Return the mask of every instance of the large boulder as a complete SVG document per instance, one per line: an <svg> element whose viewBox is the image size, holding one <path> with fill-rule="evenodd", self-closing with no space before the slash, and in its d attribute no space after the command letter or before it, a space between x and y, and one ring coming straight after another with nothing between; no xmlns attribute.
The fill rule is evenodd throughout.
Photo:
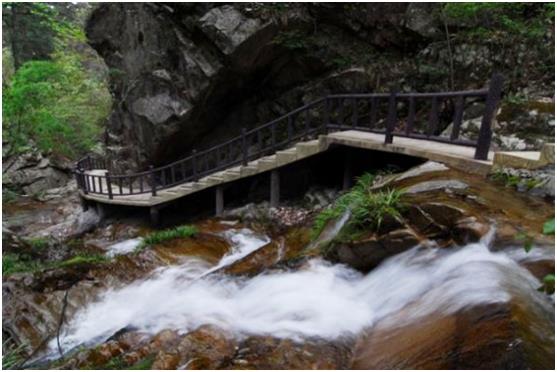
<svg viewBox="0 0 557 372"><path fill-rule="evenodd" d="M15 155L9 156L3 159L3 166L2 183L5 188L26 194L35 195L52 188L60 187L66 184L70 179L71 164L67 159L51 158L45 156L36 149L31 149L30 151Z"/></svg>
<svg viewBox="0 0 557 372"><path fill-rule="evenodd" d="M369 271L380 264L385 259L409 249L419 244L420 240L411 229L401 229L392 231L380 237L375 237L343 243L335 247L331 252L335 260L365 272Z"/></svg>

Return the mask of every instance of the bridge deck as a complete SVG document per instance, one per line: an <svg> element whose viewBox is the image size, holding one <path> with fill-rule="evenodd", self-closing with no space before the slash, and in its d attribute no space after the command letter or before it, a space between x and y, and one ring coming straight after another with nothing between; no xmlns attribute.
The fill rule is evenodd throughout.
<svg viewBox="0 0 557 372"><path fill-rule="evenodd" d="M483 161L474 159L475 148L426 140L401 137L395 137L393 144L384 144L384 134L377 134L353 130L349 130L320 136L318 140L300 142L290 148L248 163L248 166L237 166L210 175L195 182L189 182L166 189L157 191L157 195L153 196L149 193L134 195L115 195L113 199L109 199L107 195L91 194L85 194L80 190L82 197L88 200L109 204L148 207L161 205L208 188L275 169L291 163L325 151L332 145L336 144L359 148L403 154L441 162L451 166L468 172L485 175L491 170L493 162L493 153L489 152L488 161ZM100 169L94 169L86 173L94 175L104 175L107 171ZM108 185L104 184L100 185L105 191ZM116 186L112 185L113 191L117 193ZM96 182L103 182L101 177Z"/></svg>

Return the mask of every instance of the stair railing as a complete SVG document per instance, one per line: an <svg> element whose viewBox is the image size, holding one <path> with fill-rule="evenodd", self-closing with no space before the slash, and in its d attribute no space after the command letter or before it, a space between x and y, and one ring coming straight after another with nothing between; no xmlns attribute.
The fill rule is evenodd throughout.
<svg viewBox="0 0 557 372"><path fill-rule="evenodd" d="M193 182L216 172L238 165L248 166L249 162L274 153L302 140L309 140L333 131L354 130L385 134L385 144L393 143L393 137L405 137L475 147L475 159L487 160L492 136L491 123L497 110L504 78L496 73L492 78L488 89L431 93L399 93L395 91L388 93L334 94L318 99L267 123L252 129L242 128L241 134L217 145L201 151L193 150L191 155L161 167L151 167L146 171L129 174L114 174L104 159L88 155L77 161L74 173L79 189L85 194L89 193L107 195L110 200L115 196L124 196L150 193L155 197L158 191L189 182ZM477 139L462 138L461 132L464 110L468 101L482 101L486 102ZM442 107L454 106L451 133L443 134L439 125ZM427 121L418 125L418 117L427 116Z"/></svg>

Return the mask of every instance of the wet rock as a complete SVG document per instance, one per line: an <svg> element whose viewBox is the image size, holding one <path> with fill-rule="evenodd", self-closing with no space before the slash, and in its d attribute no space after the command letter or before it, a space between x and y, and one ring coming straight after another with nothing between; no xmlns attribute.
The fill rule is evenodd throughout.
<svg viewBox="0 0 557 372"><path fill-rule="evenodd" d="M283 257L285 249L284 245L285 245L284 239L277 241L273 241L253 252L243 258L224 268L223 271L228 274L235 275L254 275L261 272L279 262Z"/></svg>
<svg viewBox="0 0 557 372"><path fill-rule="evenodd" d="M414 194L433 191L442 190L462 190L468 188L467 184L461 181L457 180L434 180L422 182L414 185L405 190L407 194Z"/></svg>
<svg viewBox="0 0 557 372"><path fill-rule="evenodd" d="M431 216L424 211L418 206L412 205L407 208L403 213L404 216L409 225L416 229L418 231L424 236L428 238L438 237L439 236L447 233L446 227L438 224Z"/></svg>
<svg viewBox="0 0 557 372"><path fill-rule="evenodd" d="M430 203L424 203L420 205L420 208L432 218L437 224L445 226L449 228L455 225L457 220L465 216L465 211L461 209L445 203L436 203L432 202Z"/></svg>
<svg viewBox="0 0 557 372"><path fill-rule="evenodd" d="M475 217L471 216L472 217L466 217L456 221L454 226L452 227L451 232L453 238L458 244L463 245L470 243L479 241L483 236L489 232L490 227L486 224L481 222Z"/></svg>
<svg viewBox="0 0 557 372"><path fill-rule="evenodd" d="M164 351L160 351L156 356L151 368L155 370L166 370L177 369L180 361L180 356L177 354L171 353Z"/></svg>
<svg viewBox="0 0 557 372"><path fill-rule="evenodd" d="M233 357L236 352L237 344L232 334L218 327L211 325L204 325L184 336L176 347L172 349L159 352L152 366L153 369L218 369L225 365Z"/></svg>
<svg viewBox="0 0 557 372"><path fill-rule="evenodd" d="M395 177L395 181L400 181L408 178L420 176L427 173L445 171L449 169L444 164L432 161L428 161L423 164L413 168Z"/></svg>
<svg viewBox="0 0 557 372"><path fill-rule="evenodd" d="M540 323L551 328L551 318L536 319L522 309L508 303L495 303L472 307L452 315L433 314L399 327L383 327L381 323L368 334L358 345L352 367L356 369L447 369L458 368L477 369L552 368L554 351L550 339L543 339L548 333L532 325Z"/></svg>
<svg viewBox="0 0 557 372"><path fill-rule="evenodd" d="M251 336L242 342L236 355L232 363L226 368L235 369L343 369L348 365L351 355L351 350L352 342L348 340L327 341L321 340L306 340L302 342L298 342L288 339L279 339L271 337L259 336Z"/></svg>
<svg viewBox="0 0 557 372"><path fill-rule="evenodd" d="M419 244L420 240L411 229L401 229L393 231L378 238L374 237L366 239L341 244L336 248L334 253L336 260L357 269L365 272L369 271L378 265L385 259L409 249Z"/></svg>

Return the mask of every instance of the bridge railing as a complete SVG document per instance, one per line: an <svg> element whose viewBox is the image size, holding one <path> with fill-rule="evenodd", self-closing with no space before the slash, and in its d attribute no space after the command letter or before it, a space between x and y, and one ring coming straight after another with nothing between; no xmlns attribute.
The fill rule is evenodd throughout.
<svg viewBox="0 0 557 372"><path fill-rule="evenodd" d="M190 156L158 168L151 167L146 171L126 175L113 173L109 162L97 157L87 156L76 162L75 176L78 186L84 193L107 195L111 199L115 196L135 195L149 193L156 197L158 191L202 178L216 172L238 165L247 165L251 161L273 153L301 140L308 140L329 132L349 129L385 134L385 143L392 143L394 137L406 137L476 147L475 159L487 160L492 135L491 124L499 102L503 83L503 77L497 74L492 77L489 88L480 90L430 93L400 93L393 90L389 93L333 94L309 103L265 124L249 130L242 128L241 134L217 145L201 151L194 150ZM481 123L476 139L461 138L461 128L464 110L468 101L485 101L485 106ZM440 116L452 106L454 114L450 119L452 127L448 136L442 133Z"/></svg>

